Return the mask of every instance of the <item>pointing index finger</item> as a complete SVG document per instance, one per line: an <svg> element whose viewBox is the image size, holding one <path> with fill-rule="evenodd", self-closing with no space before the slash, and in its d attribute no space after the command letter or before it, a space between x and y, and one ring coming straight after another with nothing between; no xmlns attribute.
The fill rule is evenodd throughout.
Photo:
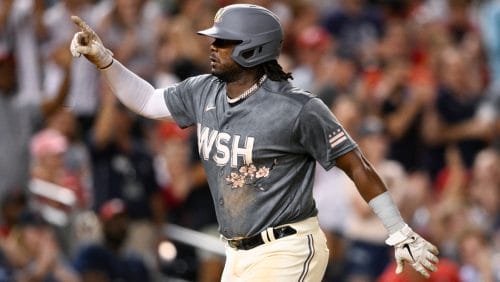
<svg viewBox="0 0 500 282"><path fill-rule="evenodd" d="M91 34L95 33L94 32L90 26L88 26L88 24L79 17L72 14L71 19L76 25L78 25L83 32L87 32Z"/></svg>

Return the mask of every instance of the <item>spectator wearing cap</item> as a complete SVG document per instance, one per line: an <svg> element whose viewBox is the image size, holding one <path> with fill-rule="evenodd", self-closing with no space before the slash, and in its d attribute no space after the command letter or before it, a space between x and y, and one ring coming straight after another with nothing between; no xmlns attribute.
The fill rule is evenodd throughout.
<svg viewBox="0 0 500 282"><path fill-rule="evenodd" d="M65 173L73 179L71 186L79 189L74 191L77 193L77 205L78 209L82 210L90 208L92 199L91 180L91 168L89 151L82 139L81 129L81 124L78 122L77 117L73 111L67 107L63 107L52 115L47 121L47 125L46 129L51 129L61 133L66 138L68 145L63 158Z"/></svg>
<svg viewBox="0 0 500 282"><path fill-rule="evenodd" d="M179 207L190 193L191 183L192 180L190 175L189 164L190 149L189 144L190 130L184 130L171 121L163 121L157 124L156 133L158 146L156 160L157 175L159 176L158 181L162 188L162 194L167 206L171 210Z"/></svg>
<svg viewBox="0 0 500 282"><path fill-rule="evenodd" d="M330 52L331 54L334 45L329 33L323 28L317 25L313 25L305 28L299 33L296 39L296 52L297 64L293 70L294 76L293 84L308 91L314 91L317 85L315 85L317 77L321 75L321 62Z"/></svg>
<svg viewBox="0 0 500 282"><path fill-rule="evenodd" d="M34 177L43 179L47 181L59 182L57 180L60 176L56 174L61 173L62 161L62 155L66 152L68 145L67 139L58 131L51 129L46 129L39 132L33 136L30 146L33 164L33 170L32 172Z"/></svg>
<svg viewBox="0 0 500 282"><path fill-rule="evenodd" d="M99 218L102 226L103 236L103 241L82 246L78 251L74 260L74 265L76 269L80 274L83 282L96 282L127 281L134 282L151 281L151 276L145 263L139 255L129 252L125 248L125 242L129 233L130 225L127 209L125 202L119 199L111 199L103 204L99 210Z"/></svg>
<svg viewBox="0 0 500 282"><path fill-rule="evenodd" d="M83 201L84 193L82 185L77 177L68 171L64 165L64 157L68 148L68 139L58 131L50 128L45 128L34 135L31 141L30 146L32 160L31 173L31 179L29 186L32 197L30 197L31 203L39 209L48 222L52 224L56 229L58 237L60 241L63 252L68 254L74 242L67 231L72 227L72 220L78 207L78 203Z"/></svg>
<svg viewBox="0 0 500 282"><path fill-rule="evenodd" d="M38 179L58 185L69 190L74 193L78 203L84 202L84 196L83 185L78 178L67 170L64 163L64 158L69 146L69 142L66 136L59 131L51 128L47 128L40 131L33 136L30 146L32 159L32 177ZM77 202L73 205L76 206Z"/></svg>

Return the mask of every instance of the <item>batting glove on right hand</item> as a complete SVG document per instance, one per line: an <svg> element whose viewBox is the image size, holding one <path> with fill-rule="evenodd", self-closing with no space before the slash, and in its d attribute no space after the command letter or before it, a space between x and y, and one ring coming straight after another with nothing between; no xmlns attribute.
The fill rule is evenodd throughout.
<svg viewBox="0 0 500 282"><path fill-rule="evenodd" d="M397 265L396 274L402 273L405 262L410 263L416 271L417 271L427 279L430 275L429 271L433 272L437 270L436 264L438 263L438 250L435 246L424 239L416 233L406 224L402 229L390 235L386 242L387 244L395 247L395 257Z"/></svg>
<svg viewBox="0 0 500 282"><path fill-rule="evenodd" d="M82 19L77 16L70 16L73 22L80 27L81 31L76 33L71 41L70 50L73 57L78 57L82 54L91 62L96 65L99 69L103 69L108 67L112 64L113 60L113 54L109 49L105 48L101 40L91 27L89 27Z"/></svg>

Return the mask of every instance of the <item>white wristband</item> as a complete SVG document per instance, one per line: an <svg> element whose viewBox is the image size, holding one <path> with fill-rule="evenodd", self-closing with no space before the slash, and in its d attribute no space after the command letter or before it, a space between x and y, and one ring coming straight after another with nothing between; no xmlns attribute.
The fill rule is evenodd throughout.
<svg viewBox="0 0 500 282"><path fill-rule="evenodd" d="M377 216L378 216L389 233L392 234L400 230L404 227L405 223L401 216L399 211L393 201L388 191L387 191L370 200L369 203L370 206Z"/></svg>

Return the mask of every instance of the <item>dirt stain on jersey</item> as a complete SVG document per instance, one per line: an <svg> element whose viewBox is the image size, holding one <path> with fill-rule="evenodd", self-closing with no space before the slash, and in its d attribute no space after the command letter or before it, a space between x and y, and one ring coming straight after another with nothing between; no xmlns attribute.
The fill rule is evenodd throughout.
<svg viewBox="0 0 500 282"><path fill-rule="evenodd" d="M248 216L249 212L249 207L253 206L256 198L256 192L253 188L248 185L244 185L240 189L235 189L228 185L227 184L223 191L224 204L226 212L231 218L237 218L242 219Z"/></svg>

